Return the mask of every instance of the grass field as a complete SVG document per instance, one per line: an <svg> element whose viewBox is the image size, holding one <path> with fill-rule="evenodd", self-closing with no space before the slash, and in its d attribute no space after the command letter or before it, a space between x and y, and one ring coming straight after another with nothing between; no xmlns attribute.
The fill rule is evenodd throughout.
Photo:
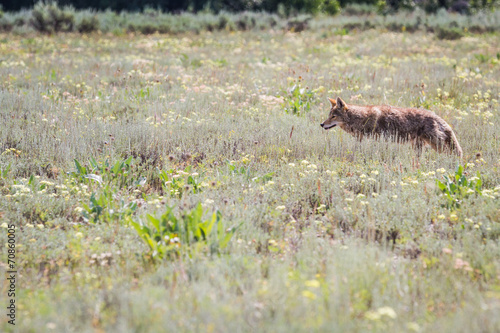
<svg viewBox="0 0 500 333"><path fill-rule="evenodd" d="M298 33L278 31L223 32L177 35L116 35L109 34L36 36L0 35L0 217L2 270L7 271L7 225L15 224L17 283L15 332L249 332L341 331L358 332L500 332L500 129L500 62L498 34L468 35L455 41L439 40L431 33L395 33L377 29L345 35L319 28ZM385 104L432 109L452 126L464 151L464 161L426 149L418 162L410 145L365 140L361 143L337 128L326 132L318 125L327 117L330 97L339 97L352 104ZM0 302L6 313L8 282L2 280ZM2 312L0 331L15 331Z"/></svg>

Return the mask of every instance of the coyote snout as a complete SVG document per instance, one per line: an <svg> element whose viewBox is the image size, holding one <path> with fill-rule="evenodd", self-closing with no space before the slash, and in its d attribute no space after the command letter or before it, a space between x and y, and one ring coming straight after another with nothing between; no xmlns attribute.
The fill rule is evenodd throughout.
<svg viewBox="0 0 500 333"><path fill-rule="evenodd" d="M337 123L330 124L326 124L324 123L326 122L322 123L319 125L325 129L329 129L334 127L337 126Z"/></svg>
<svg viewBox="0 0 500 333"><path fill-rule="evenodd" d="M345 131L355 136L361 141L364 136L378 138L382 136L401 142L410 141L416 149L419 155L424 144L429 144L432 148L440 153L444 151L450 152L454 152L460 157L462 157L462 150L451 127L441 118L431 111L423 109L409 108L402 108L384 105L378 106L360 106L347 104L339 97L335 100L330 98L331 108L328 118L319 125L326 130L336 127L337 125Z"/></svg>

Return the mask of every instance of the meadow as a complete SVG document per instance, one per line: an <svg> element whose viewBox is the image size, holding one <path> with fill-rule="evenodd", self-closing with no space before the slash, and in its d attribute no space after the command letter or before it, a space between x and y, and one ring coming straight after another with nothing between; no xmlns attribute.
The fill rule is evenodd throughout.
<svg viewBox="0 0 500 333"><path fill-rule="evenodd" d="M298 331L363 332L500 332L500 127L500 61L498 32L471 33L464 29L457 40L440 39L428 31L331 28L318 18L300 33L279 29L162 34L95 32L91 34L0 33L0 217L2 272L7 271L7 225L16 225L17 315L15 328L2 311L1 332L294 332ZM326 131L319 126L329 111L328 97L340 97L351 104L385 104L432 109L452 126L464 151L464 159L426 149L418 161L410 145L364 140L360 143L338 128ZM8 284L2 280L0 302L5 312Z"/></svg>

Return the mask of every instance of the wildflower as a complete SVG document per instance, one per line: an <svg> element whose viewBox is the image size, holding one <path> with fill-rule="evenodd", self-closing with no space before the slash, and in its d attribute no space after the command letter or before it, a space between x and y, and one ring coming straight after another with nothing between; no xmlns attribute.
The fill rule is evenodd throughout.
<svg viewBox="0 0 500 333"><path fill-rule="evenodd" d="M305 289L302 293L303 296L310 299L314 300L316 299L316 295L310 291L306 290Z"/></svg>
<svg viewBox="0 0 500 333"><path fill-rule="evenodd" d="M286 206L282 205L278 206L274 209L278 210L282 210L281 211L286 209Z"/></svg>
<svg viewBox="0 0 500 333"><path fill-rule="evenodd" d="M318 288L320 287L320 282L317 280L307 280L309 281L305 281L305 283L304 283L307 287Z"/></svg>
<svg viewBox="0 0 500 333"><path fill-rule="evenodd" d="M75 235L75 237L80 238L84 237L83 236L83 233L81 232L77 232Z"/></svg>
<svg viewBox="0 0 500 333"><path fill-rule="evenodd" d="M472 271L472 268L470 267L470 263L459 258L456 258L455 263L454 269L462 269L468 271Z"/></svg>
<svg viewBox="0 0 500 333"><path fill-rule="evenodd" d="M369 311L365 313L365 318L369 320L376 321L380 320L381 317L379 313L374 311Z"/></svg>
<svg viewBox="0 0 500 333"><path fill-rule="evenodd" d="M46 324L46 327L49 329L53 330L58 326L54 323L50 322Z"/></svg>
<svg viewBox="0 0 500 333"><path fill-rule="evenodd" d="M372 174L377 175L380 173L376 170L372 170L371 173Z"/></svg>
<svg viewBox="0 0 500 333"><path fill-rule="evenodd" d="M395 319L397 316L396 312L390 307L385 306L387 307L378 308L378 313L382 316L386 316L392 319Z"/></svg>
<svg viewBox="0 0 500 333"><path fill-rule="evenodd" d="M436 172L440 173L444 173L447 171L443 168L439 168L441 169L437 169Z"/></svg>
<svg viewBox="0 0 500 333"><path fill-rule="evenodd" d="M288 165L291 167L295 167L295 163L289 163Z"/></svg>
<svg viewBox="0 0 500 333"><path fill-rule="evenodd" d="M419 327L418 323L414 322L411 322L407 324L407 327L409 331L419 332L420 330L420 325Z"/></svg>
<svg viewBox="0 0 500 333"><path fill-rule="evenodd" d="M306 160L302 160L301 163L305 165L308 165L310 163Z"/></svg>

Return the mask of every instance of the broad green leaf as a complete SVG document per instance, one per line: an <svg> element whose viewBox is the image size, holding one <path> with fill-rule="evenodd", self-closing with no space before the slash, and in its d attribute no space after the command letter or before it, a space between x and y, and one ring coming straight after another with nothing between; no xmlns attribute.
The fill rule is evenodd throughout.
<svg viewBox="0 0 500 333"><path fill-rule="evenodd" d="M146 216L149 222L153 224L157 231L160 231L160 220L159 220L156 218L149 214L146 215Z"/></svg>
<svg viewBox="0 0 500 333"><path fill-rule="evenodd" d="M128 166L130 166L133 159L133 156L130 156L124 163Z"/></svg>
<svg viewBox="0 0 500 333"><path fill-rule="evenodd" d="M121 169L122 165L123 162L118 161L113 167L112 172L116 175L118 174Z"/></svg>
<svg viewBox="0 0 500 333"><path fill-rule="evenodd" d="M77 170L80 175L85 175L86 173L86 169L83 167L81 165L78 161L79 160L74 159L74 162Z"/></svg>

